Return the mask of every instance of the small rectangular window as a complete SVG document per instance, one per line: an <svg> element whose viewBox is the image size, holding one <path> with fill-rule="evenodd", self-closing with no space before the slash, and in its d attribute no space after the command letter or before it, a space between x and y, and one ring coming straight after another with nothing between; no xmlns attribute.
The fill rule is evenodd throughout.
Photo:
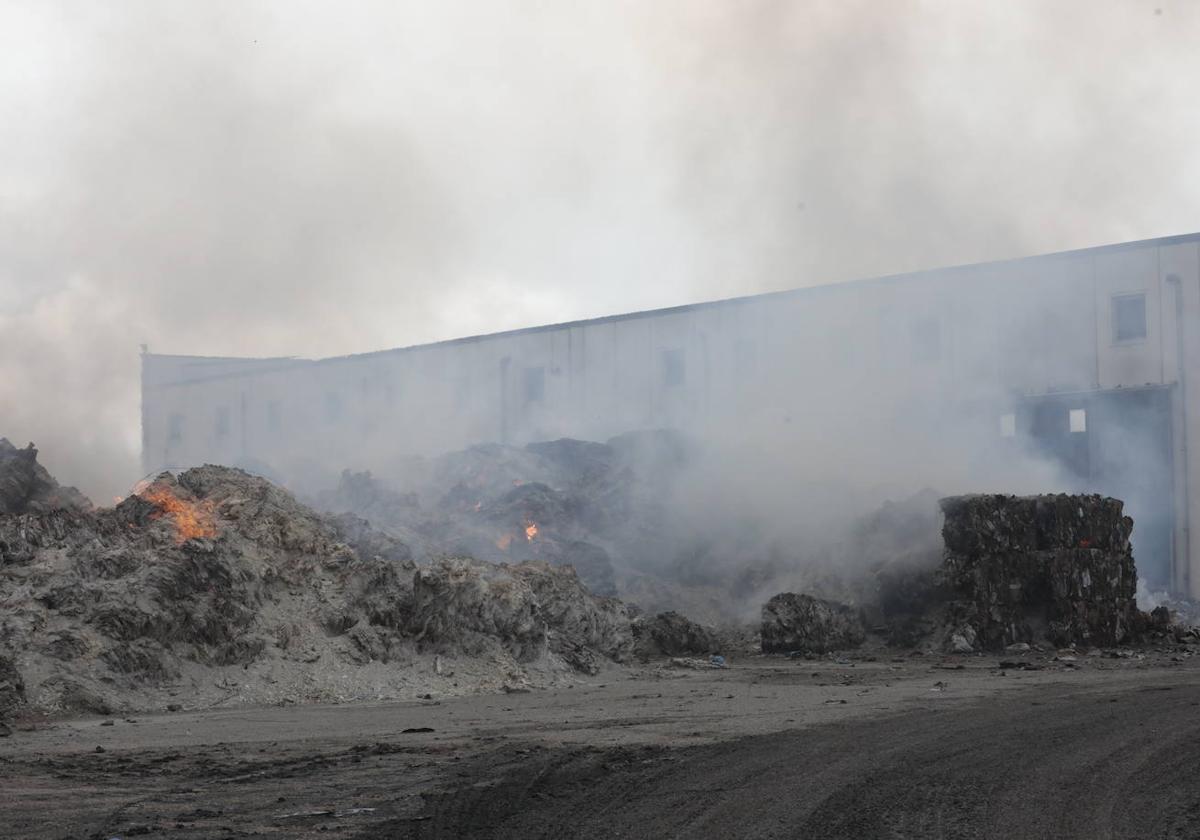
<svg viewBox="0 0 1200 840"><path fill-rule="evenodd" d="M664 387L671 387L682 386L686 380L686 362L683 350L678 348L674 348L662 351L662 381Z"/></svg>
<svg viewBox="0 0 1200 840"><path fill-rule="evenodd" d="M1132 342L1146 339L1147 333L1145 293L1118 295L1112 298L1113 335L1115 343Z"/></svg>
<svg viewBox="0 0 1200 840"><path fill-rule="evenodd" d="M545 368L540 367L526 367L523 372L523 387L524 399L526 404L544 401L545 391Z"/></svg>
<svg viewBox="0 0 1200 840"><path fill-rule="evenodd" d="M914 361L920 363L930 363L937 362L941 355L941 342L940 321L935 317L929 317L916 320L910 325L910 332L912 355Z"/></svg>
<svg viewBox="0 0 1200 840"><path fill-rule="evenodd" d="M1072 433L1085 433L1087 430L1086 409L1069 409L1069 431Z"/></svg>
<svg viewBox="0 0 1200 840"><path fill-rule="evenodd" d="M1014 413L1006 413L1001 415L999 419L1000 435L1007 438L1015 437L1016 431L1016 418Z"/></svg>
<svg viewBox="0 0 1200 840"><path fill-rule="evenodd" d="M167 441L168 445L174 445L181 444L183 440L184 421L185 419L183 415L179 413L172 413L168 419L168 430Z"/></svg>
<svg viewBox="0 0 1200 840"><path fill-rule="evenodd" d="M229 435L231 427L229 406L217 406L215 418L215 433L217 438L223 438Z"/></svg>

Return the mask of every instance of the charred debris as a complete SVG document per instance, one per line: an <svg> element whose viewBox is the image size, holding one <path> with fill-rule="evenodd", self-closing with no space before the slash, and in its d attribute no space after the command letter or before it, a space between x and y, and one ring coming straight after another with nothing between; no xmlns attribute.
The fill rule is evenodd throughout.
<svg viewBox="0 0 1200 840"><path fill-rule="evenodd" d="M1123 513L1122 501L1099 496L1058 494L1023 497L1007 495L968 495L941 499L943 552L935 565L905 555L874 570L874 585L856 607L792 593L777 594L762 610L762 648L767 652L823 653L862 645L870 631L893 646L927 645L950 653L1027 649L1031 646L1103 648L1142 641L1155 634L1195 635L1189 628L1172 626L1172 615L1164 606L1142 613L1136 602L1137 578L1130 540L1134 521Z"/></svg>
<svg viewBox="0 0 1200 840"><path fill-rule="evenodd" d="M109 713L126 709L426 697L552 684L659 657L694 657L720 665L724 655L752 650L813 656L873 643L964 653L1024 644L1110 646L1133 642L1153 633L1180 633L1165 610L1144 614L1135 605L1136 574L1129 541L1132 526L1119 501L1092 496L967 496L940 500L926 492L861 520L846 549L871 559L852 568L820 565L802 574L755 564L680 573L663 483L690 458L688 445L676 435L660 432L624 436L602 444L563 440L521 448L482 445L420 465L420 491L392 486L366 473L344 473L337 487L304 503L267 479L233 468L205 466L145 481L112 507L98 509L74 489L61 487L37 461L37 451L0 440L0 719L24 709L49 714ZM759 626L751 629L704 609L741 586L741 594L768 591ZM804 584L803 592L780 591L788 581Z"/></svg>
<svg viewBox="0 0 1200 840"><path fill-rule="evenodd" d="M669 648L713 647L702 628L671 617L642 634L640 610L584 586L566 558L572 542L551 526L544 553L526 549L503 565L453 552L423 558L419 566L406 542L350 513L322 514L265 479L228 467L204 466L145 482L111 508L96 508L58 487L36 463L36 451L2 442L6 507L0 518L0 709L6 716L22 705L43 713L106 714L125 709L191 706L428 697L556 684L646 655L671 632L682 634ZM519 493L507 493L482 515L493 541L506 534L524 540L530 510L550 518L566 515L559 494L540 484ZM481 524L447 541L479 537ZM420 545L428 547L437 534L417 534Z"/></svg>

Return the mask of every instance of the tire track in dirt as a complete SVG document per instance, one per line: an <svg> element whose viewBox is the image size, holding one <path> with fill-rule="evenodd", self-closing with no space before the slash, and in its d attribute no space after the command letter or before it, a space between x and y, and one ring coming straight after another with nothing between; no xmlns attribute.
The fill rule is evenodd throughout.
<svg viewBox="0 0 1200 840"><path fill-rule="evenodd" d="M457 778L439 794L430 796L420 817L381 824L358 836L360 840L383 838L593 838L810 837L833 838L1191 838L1200 837L1200 786L1193 778L1200 760L1200 679L1179 675L1141 684L1045 687L944 709L925 709L868 721L847 722L684 749L654 747L598 748L494 752L457 769Z"/></svg>

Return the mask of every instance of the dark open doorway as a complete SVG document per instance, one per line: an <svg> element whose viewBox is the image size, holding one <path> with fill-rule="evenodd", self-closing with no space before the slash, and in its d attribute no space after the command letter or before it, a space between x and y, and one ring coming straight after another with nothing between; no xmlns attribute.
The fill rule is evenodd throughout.
<svg viewBox="0 0 1200 840"><path fill-rule="evenodd" d="M1127 513L1134 518L1133 544L1139 577L1152 589L1170 588L1174 537L1174 488L1172 460L1171 388L1161 386L1026 398L1018 408L1017 425L1027 433L1026 439L1038 454L1053 459L1076 481L1075 491L1100 493L1125 500Z"/></svg>

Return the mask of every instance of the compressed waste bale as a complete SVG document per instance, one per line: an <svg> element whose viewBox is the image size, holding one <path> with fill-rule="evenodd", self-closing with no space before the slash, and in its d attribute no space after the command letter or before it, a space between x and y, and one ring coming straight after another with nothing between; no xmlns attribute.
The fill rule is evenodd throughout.
<svg viewBox="0 0 1200 840"><path fill-rule="evenodd" d="M1043 637L1060 644L1112 645L1128 639L1136 623L1136 574L1130 542L1133 524L1119 500L1093 495L1059 495L1022 497L986 494L943 499L945 554L942 576L955 601L953 612L976 632L978 647L994 649Z"/></svg>
<svg viewBox="0 0 1200 840"><path fill-rule="evenodd" d="M643 657L660 656L680 656L717 653L722 647L715 631L691 620L677 612L669 611L650 617L642 617L633 624L637 653Z"/></svg>
<svg viewBox="0 0 1200 840"><path fill-rule="evenodd" d="M529 661L548 651L558 654L575 668L594 673L601 658L622 661L632 652L633 639L629 609L619 600L594 596L581 584L573 568L535 560L511 566L482 563L469 558L445 558L415 572L411 629L419 640L446 643L468 651L497 639L518 661Z"/></svg>
<svg viewBox="0 0 1200 840"><path fill-rule="evenodd" d="M612 660L621 661L626 660L632 651L634 641L629 610L625 604L615 598L597 597L585 589L572 566L558 566L538 561L530 561L511 567L512 574L529 584L538 601L539 614L547 625L549 648L583 671L591 671L590 657L578 655L585 649Z"/></svg>
<svg viewBox="0 0 1200 840"><path fill-rule="evenodd" d="M1124 513L1121 500L1095 495L1052 494L1020 497L998 494L979 494L943 498L940 503L945 519L942 535L946 551L958 554L987 554L1080 548L1120 553L1127 550L1133 523Z"/></svg>
<svg viewBox="0 0 1200 840"><path fill-rule="evenodd" d="M527 581L511 574L507 567L484 564L468 558L446 558L426 567L419 568L414 575L411 627L418 639L453 644L469 652L478 652L489 638L497 640L519 661L529 661L545 651L547 628L532 588Z"/></svg>
<svg viewBox="0 0 1200 840"><path fill-rule="evenodd" d="M780 593L771 598L762 608L761 649L767 653L800 651L808 653L822 653L859 646L865 639L865 631L859 611L841 603L815 598L806 594Z"/></svg>

